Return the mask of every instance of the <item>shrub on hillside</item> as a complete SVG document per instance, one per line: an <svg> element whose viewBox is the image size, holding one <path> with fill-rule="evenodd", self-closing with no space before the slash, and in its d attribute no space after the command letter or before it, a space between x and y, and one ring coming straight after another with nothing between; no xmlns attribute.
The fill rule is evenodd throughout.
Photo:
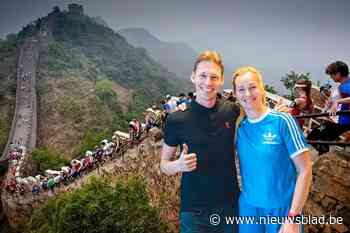
<svg viewBox="0 0 350 233"><path fill-rule="evenodd" d="M32 153L33 159L38 163L39 167L39 171L43 174L45 170L50 169L59 170L63 166L69 165L69 160L63 159L60 155L53 151L46 148L41 148L43 149L35 149Z"/></svg>
<svg viewBox="0 0 350 233"><path fill-rule="evenodd" d="M80 122L83 120L83 116L84 112L83 110L83 106L80 105L79 100L80 99L75 99L74 97L70 96L65 96L59 100L59 110L63 117L73 120L73 122L78 124Z"/></svg>
<svg viewBox="0 0 350 233"><path fill-rule="evenodd" d="M165 233L170 231L167 225L161 220L158 209L150 205L145 183L141 178L133 177L126 182L118 181L113 187L108 180L97 179L93 179L86 185L82 188L71 193L67 193L50 200L43 206L39 209L35 210L28 224L28 231L31 233L45 233L49 232L54 233L113 233L149 233Z"/></svg>
<svg viewBox="0 0 350 233"><path fill-rule="evenodd" d="M48 57L47 64L49 71L53 74L61 74L67 72L70 70L78 69L76 70L82 69L83 65L81 60L79 56L79 51L75 51L72 49L68 49L63 46L59 43L55 42L53 42L49 44L48 51Z"/></svg>
<svg viewBox="0 0 350 233"><path fill-rule="evenodd" d="M99 100L100 101L104 104L106 105L112 110L121 112L121 109L118 103L117 99L117 95L113 90L111 87L112 86L112 82L108 80L101 80L96 83L96 94Z"/></svg>
<svg viewBox="0 0 350 233"><path fill-rule="evenodd" d="M0 151L4 151L3 150L7 142L9 129L8 119L6 119L6 116L2 115L0 115Z"/></svg>
<svg viewBox="0 0 350 233"><path fill-rule="evenodd" d="M110 140L110 132L102 131L104 132L97 132L97 131L93 129L90 129L85 133L82 144L77 146L75 149L75 152L73 152L74 156L79 158L85 155L85 152L88 150L93 150L95 145L100 145L100 144L103 139L107 139Z"/></svg>

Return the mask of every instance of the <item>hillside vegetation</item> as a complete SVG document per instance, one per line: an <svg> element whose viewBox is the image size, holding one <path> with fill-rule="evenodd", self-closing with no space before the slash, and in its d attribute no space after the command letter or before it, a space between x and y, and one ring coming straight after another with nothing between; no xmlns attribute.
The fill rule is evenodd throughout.
<svg viewBox="0 0 350 233"><path fill-rule="evenodd" d="M150 205L145 183L141 178L134 177L126 181L119 181L115 184L111 185L108 180L94 179L82 188L73 192L62 195L50 200L43 206L34 212L28 224L28 232L35 233L45 233L49 232L56 233L69 233L73 232L78 233L105 233L109 232L132 233L145 233L149 232L156 233L168 233L169 229L164 221L160 218L159 209Z"/></svg>
<svg viewBox="0 0 350 233"><path fill-rule="evenodd" d="M17 44L15 35L8 35L6 40L0 40L0 97L0 152L1 154L7 142L7 140L10 129L15 106L16 82L16 61L18 54Z"/></svg>
<svg viewBox="0 0 350 233"><path fill-rule="evenodd" d="M38 76L39 108L39 146L60 155L65 158L77 157L86 150L93 147L101 138L110 136L115 129L127 130L127 123L133 118L140 118L143 111L153 103L157 103L167 94L178 94L191 88L189 82L181 81L175 76L149 57L144 49L134 48L121 36L110 29L98 23L92 18L85 15L78 15L65 11L40 19L40 23L44 24L50 21L49 29L52 33L52 38L45 49L41 52Z"/></svg>

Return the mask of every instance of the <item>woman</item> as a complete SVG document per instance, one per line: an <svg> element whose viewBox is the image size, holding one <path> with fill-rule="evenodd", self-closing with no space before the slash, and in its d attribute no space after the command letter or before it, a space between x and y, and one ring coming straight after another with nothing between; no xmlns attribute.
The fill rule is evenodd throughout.
<svg viewBox="0 0 350 233"><path fill-rule="evenodd" d="M256 221L262 221L258 224L240 224L239 233L261 233L265 232L272 233L294 233L299 232L300 225L290 223L279 218L278 224L264 224L263 218L268 216L283 217L289 216L291 217L300 215L308 194L312 176L312 167L305 139L297 123L289 114L277 112L267 107L264 86L260 73L254 67L242 67L233 74L233 87L236 97L242 107L241 115L237 121L237 131L236 142L242 180L242 189L239 207L241 216L255 216Z"/></svg>
<svg viewBox="0 0 350 233"><path fill-rule="evenodd" d="M299 115L302 113L312 113L313 111L313 105L311 97L311 81L305 79L301 79L296 82L293 89L294 91L295 100L294 98L293 104L290 110L290 114L293 115ZM301 128L303 128L305 121L304 119L298 119L299 125L300 123Z"/></svg>

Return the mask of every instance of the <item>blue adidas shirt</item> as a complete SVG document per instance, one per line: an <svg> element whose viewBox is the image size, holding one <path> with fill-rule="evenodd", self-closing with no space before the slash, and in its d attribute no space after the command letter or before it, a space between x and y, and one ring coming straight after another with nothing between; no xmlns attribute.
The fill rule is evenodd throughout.
<svg viewBox="0 0 350 233"><path fill-rule="evenodd" d="M292 160L292 158L307 150L307 145L304 137L297 123L293 117L286 113L280 113L269 109L263 116L255 120L244 119L239 126L237 134L237 150L240 162L240 168L242 179L242 197L249 203L258 207L267 208L277 208L289 206L291 204L297 177L297 172Z"/></svg>

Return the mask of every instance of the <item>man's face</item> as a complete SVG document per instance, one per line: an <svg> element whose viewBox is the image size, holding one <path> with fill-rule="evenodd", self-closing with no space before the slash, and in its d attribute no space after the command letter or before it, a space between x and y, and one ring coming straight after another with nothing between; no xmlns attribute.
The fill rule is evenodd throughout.
<svg viewBox="0 0 350 233"><path fill-rule="evenodd" d="M335 82L341 82L342 78L339 72L335 73L337 74L330 74L331 79Z"/></svg>
<svg viewBox="0 0 350 233"><path fill-rule="evenodd" d="M208 101L215 100L218 92L223 85L224 78L221 74L221 70L220 66L212 62L208 61L201 61L197 66L196 71L192 73L191 80L195 86L196 94L197 95L196 100L201 101Z"/></svg>

